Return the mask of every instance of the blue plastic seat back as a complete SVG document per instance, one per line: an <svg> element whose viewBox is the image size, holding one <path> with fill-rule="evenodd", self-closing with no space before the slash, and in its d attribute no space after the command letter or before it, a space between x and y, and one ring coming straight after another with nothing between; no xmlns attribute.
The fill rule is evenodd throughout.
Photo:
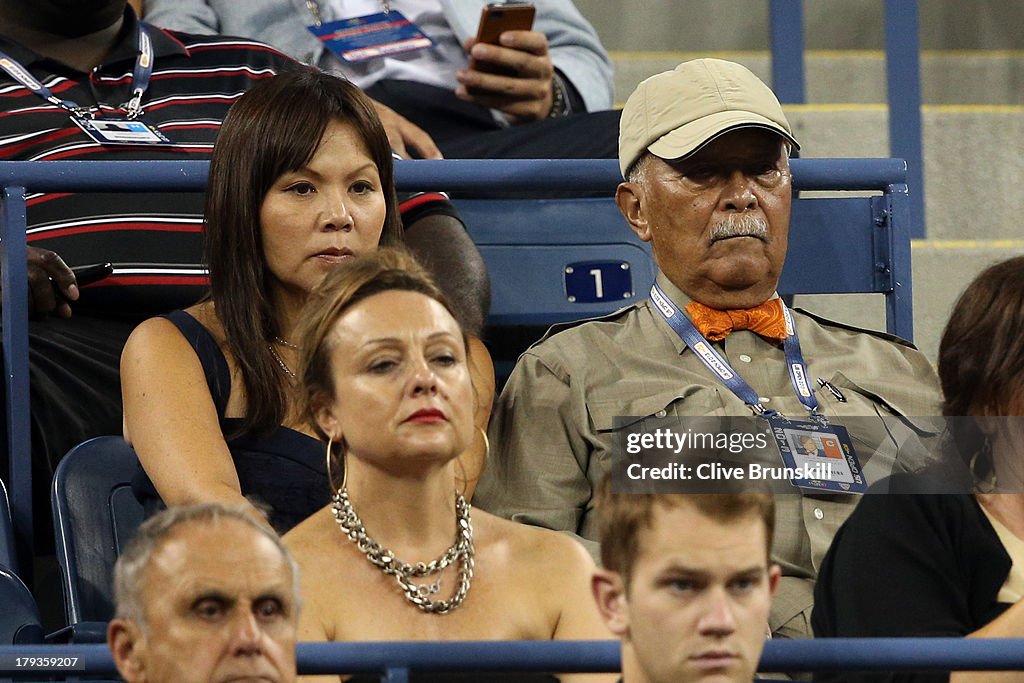
<svg viewBox="0 0 1024 683"><path fill-rule="evenodd" d="M40 644L44 642L43 633L36 603L27 587L11 570L4 566L0 566L0 644L9 645Z"/></svg>
<svg viewBox="0 0 1024 683"><path fill-rule="evenodd" d="M525 325L545 325L609 313L646 296L655 273L649 247L631 231L611 199L597 198L561 199L457 200L456 205L487 265L492 285L492 301L488 323L492 326Z"/></svg>
<svg viewBox="0 0 1024 683"><path fill-rule="evenodd" d="M112 618L114 611L113 586L113 570L116 559L144 520L144 510L133 494L129 483L138 469L136 452L119 436L105 436L92 439L73 448L61 461L55 473L52 496L57 554L65 600L65 611L69 626L81 622L104 622Z"/></svg>
<svg viewBox="0 0 1024 683"><path fill-rule="evenodd" d="M0 565L13 570L17 567L15 559L16 555L14 540L13 526L7 494L3 481L0 479Z"/></svg>
<svg viewBox="0 0 1024 683"><path fill-rule="evenodd" d="M606 314L646 297L656 272L649 244L638 239L609 197L578 199L457 200L457 206L488 267L492 285L492 303L488 324L493 327L517 325L547 325ZM909 264L893 263L890 251L880 244L872 197L794 199L790 228L788 255L779 286L780 294L882 293L892 297L892 288L878 273L898 270L909 277Z"/></svg>

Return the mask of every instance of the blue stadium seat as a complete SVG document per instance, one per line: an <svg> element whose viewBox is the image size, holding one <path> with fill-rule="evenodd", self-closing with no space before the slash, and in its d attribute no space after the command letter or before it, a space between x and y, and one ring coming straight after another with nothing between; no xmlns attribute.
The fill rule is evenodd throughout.
<svg viewBox="0 0 1024 683"><path fill-rule="evenodd" d="M114 615L113 586L113 570L116 559L144 519L144 508L136 499L130 487L131 478L137 470L137 458L133 449L119 435L93 438L73 448L61 461L55 473L51 499L53 510L58 563L60 567L67 623L78 631L71 638L77 642L92 641L100 637L101 629L88 623L108 621Z"/></svg>
<svg viewBox="0 0 1024 683"><path fill-rule="evenodd" d="M0 566L16 571L17 569L13 527L7 495L4 483L0 479Z"/></svg>
<svg viewBox="0 0 1024 683"><path fill-rule="evenodd" d="M36 604L30 592L21 580L6 567L0 566L0 644L9 645L40 644L45 641Z"/></svg>
<svg viewBox="0 0 1024 683"><path fill-rule="evenodd" d="M545 325L604 314L646 297L655 274L649 246L634 236L611 198L566 198L562 199L478 199L456 200L456 205L487 265L492 285L492 302L488 323L491 327L513 325Z"/></svg>

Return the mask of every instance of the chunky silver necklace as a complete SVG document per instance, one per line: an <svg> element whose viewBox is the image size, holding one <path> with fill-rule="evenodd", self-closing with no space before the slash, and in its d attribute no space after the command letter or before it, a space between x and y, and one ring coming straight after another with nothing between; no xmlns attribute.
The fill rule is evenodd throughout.
<svg viewBox="0 0 1024 683"><path fill-rule="evenodd" d="M368 535L362 522L349 501L347 490L340 489L333 499L333 513L341 530L357 547L365 555L367 560L387 575L393 576L403 591L405 598L426 613L445 614L455 610L462 604L468 593L473 575L475 551L469 505L461 494L456 496L456 532L453 544L439 557L428 563L409 564L397 559L392 551L383 547ZM457 562L459 566L457 587L453 595L447 600L433 600L429 597L439 592L441 580L440 575L432 583L416 584L413 579L440 574L446 567Z"/></svg>

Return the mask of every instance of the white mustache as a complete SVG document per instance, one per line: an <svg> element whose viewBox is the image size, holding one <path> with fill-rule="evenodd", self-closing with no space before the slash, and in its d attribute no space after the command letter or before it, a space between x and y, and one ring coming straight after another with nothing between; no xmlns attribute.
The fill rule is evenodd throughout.
<svg viewBox="0 0 1024 683"><path fill-rule="evenodd" d="M712 227L710 239L713 242L733 237L741 237L745 236L754 237L768 242L768 225L764 219L750 214L731 214L726 218L720 221Z"/></svg>

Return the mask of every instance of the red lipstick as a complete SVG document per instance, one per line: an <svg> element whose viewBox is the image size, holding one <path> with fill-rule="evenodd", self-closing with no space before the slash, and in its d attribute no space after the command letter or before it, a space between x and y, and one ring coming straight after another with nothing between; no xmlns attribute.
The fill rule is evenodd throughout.
<svg viewBox="0 0 1024 683"><path fill-rule="evenodd" d="M441 410L435 409L420 409L409 416L405 421L410 422L439 423L447 420L446 416Z"/></svg>

